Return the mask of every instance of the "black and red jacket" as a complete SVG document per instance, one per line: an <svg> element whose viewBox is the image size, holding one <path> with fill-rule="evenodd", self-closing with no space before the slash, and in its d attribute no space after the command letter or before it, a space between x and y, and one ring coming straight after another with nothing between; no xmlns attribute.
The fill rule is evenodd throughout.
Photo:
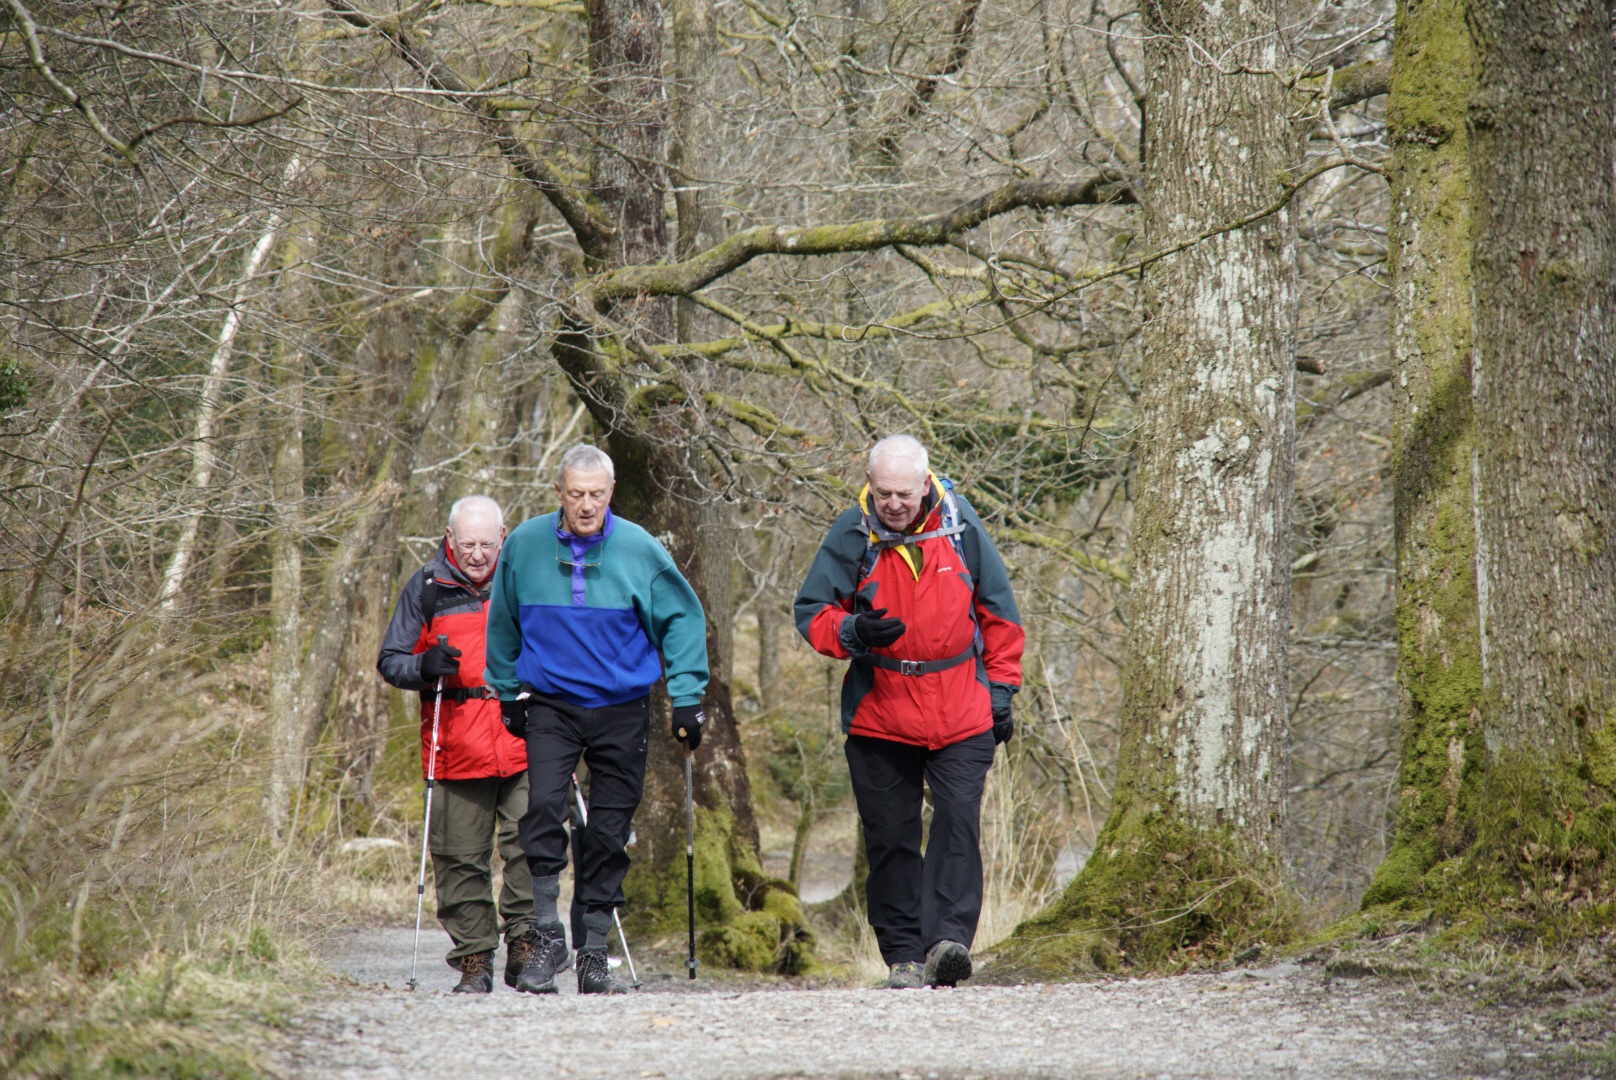
<svg viewBox="0 0 1616 1080"><path fill-rule="evenodd" d="M425 776L431 739L435 684L421 676L421 655L442 635L461 652L459 672L445 680L439 717L439 746L436 764L437 779L457 780L512 776L527 769L526 742L509 734L502 721L499 699L483 685L488 592L478 589L459 568L445 542L441 542L436 556L405 583L385 634L376 665L384 680L401 689L422 692L422 769ZM429 600L434 607L429 619L423 603Z"/></svg>
<svg viewBox="0 0 1616 1080"><path fill-rule="evenodd" d="M995 693L1007 700L1020 686L1024 634L1005 565L976 513L963 499L953 496L958 536L939 535L907 545L884 546L872 531L873 513L865 490L858 506L839 516L820 548L794 605L796 626L814 649L827 656L853 659L842 686L843 731L940 750L992 728L991 702ZM882 608L906 624L906 632L889 648L868 650L849 632L853 615ZM928 475L927 512L906 531L910 534L945 532L943 483Z"/></svg>

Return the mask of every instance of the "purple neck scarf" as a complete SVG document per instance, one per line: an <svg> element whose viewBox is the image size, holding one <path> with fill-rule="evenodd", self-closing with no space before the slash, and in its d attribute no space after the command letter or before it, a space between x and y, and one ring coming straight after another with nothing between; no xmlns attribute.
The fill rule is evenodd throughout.
<svg viewBox="0 0 1616 1080"><path fill-rule="evenodd" d="M605 512L600 530L590 536L578 536L566 530L562 523L564 518L558 511L555 532L558 539L570 547L572 570L572 600L575 607L585 607L585 575L587 555L591 548L604 542L613 530L614 518L609 508Z"/></svg>

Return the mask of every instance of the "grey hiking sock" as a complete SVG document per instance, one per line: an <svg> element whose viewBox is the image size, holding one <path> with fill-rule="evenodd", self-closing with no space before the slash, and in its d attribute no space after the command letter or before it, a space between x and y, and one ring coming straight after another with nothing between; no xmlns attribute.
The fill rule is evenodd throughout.
<svg viewBox="0 0 1616 1080"><path fill-rule="evenodd" d="M559 875L550 875L544 876L532 875L532 893L534 905L533 920L535 926L549 926L561 922L557 906L560 889Z"/></svg>
<svg viewBox="0 0 1616 1080"><path fill-rule="evenodd" d="M586 933L586 939L583 947L591 949L606 947L609 933L612 926L612 911L608 908L603 909L589 909L582 915Z"/></svg>

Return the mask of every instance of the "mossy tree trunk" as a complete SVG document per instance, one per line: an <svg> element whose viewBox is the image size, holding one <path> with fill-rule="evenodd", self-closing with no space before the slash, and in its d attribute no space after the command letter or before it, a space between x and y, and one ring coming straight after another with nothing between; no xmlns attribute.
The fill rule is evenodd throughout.
<svg viewBox="0 0 1616 1080"><path fill-rule="evenodd" d="M690 418L666 402L633 403L631 390L581 332L558 335L557 358L607 435L618 474L614 510L662 540L701 599L706 614L710 680L705 701L709 724L694 766L698 823L696 882L701 954L710 962L747 969L798 972L811 966L811 943L798 899L785 883L769 881L762 871L750 786L730 692L732 645L730 574L734 563L725 508L708 487L707 465L689 430ZM591 0L589 7L592 107L600 135L592 162L592 188L613 239L593 252L605 268L655 265L672 255L666 224L668 106L663 87L663 10L660 0ZM640 926L670 932L685 925L684 751L670 736L666 700L661 700L653 726L644 800L637 817L627 916ZM617 296L600 304L599 312L641 343L662 344L675 340L675 301L664 294ZM695 148L681 142L681 161L696 161Z"/></svg>
<svg viewBox="0 0 1616 1080"><path fill-rule="evenodd" d="M1393 443L1402 754L1397 824L1393 844L1364 897L1365 908L1392 903L1418 908L1428 904L1427 872L1466 849L1474 837L1474 805L1482 760L1480 637L1475 585L1471 458L1474 448L1471 395L1470 166L1466 116L1472 79L1469 37L1464 22L1466 0L1404 0L1398 6L1387 117L1391 141L1389 262L1393 286L1391 345L1394 368Z"/></svg>
<svg viewBox="0 0 1616 1080"><path fill-rule="evenodd" d="M1297 300L1295 225L1287 208L1167 258L1145 271L1141 430L1137 444L1137 496L1117 787L1110 816L1084 869L1050 910L1019 928L1011 945L1031 966L1055 973L1115 964L1118 950L1139 966L1162 966L1197 957L1218 957L1281 934L1289 910L1276 881L1285 774L1294 436L1294 334ZM1270 206L1301 158L1285 88L1267 72L1280 66L1277 7L1253 2L1163 3L1145 5L1149 109L1144 148L1144 244L1152 251Z"/></svg>
<svg viewBox="0 0 1616 1080"><path fill-rule="evenodd" d="M1616 921L1616 488L1616 107L1610 7L1601 0L1544 0L1535 4L1474 4L1468 12L1476 80L1469 111L1473 191L1475 481L1483 729L1488 760L1477 812L1479 837L1466 862L1460 900L1493 927L1551 939L1578 936Z"/></svg>

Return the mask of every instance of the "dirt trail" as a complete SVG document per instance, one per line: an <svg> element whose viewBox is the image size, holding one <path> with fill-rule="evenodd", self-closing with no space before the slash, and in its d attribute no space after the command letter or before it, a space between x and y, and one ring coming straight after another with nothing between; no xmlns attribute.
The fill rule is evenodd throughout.
<svg viewBox="0 0 1616 1080"><path fill-rule="evenodd" d="M692 985L664 961L637 993L617 998L581 998L571 993L540 999L499 988L487 998L448 995L455 978L435 951L422 959L423 988L412 994L400 990L408 974L411 932L374 929L335 938L326 960L334 972L354 980L351 990L321 995L281 1061L294 1076L309 1078L432 1078L518 1075L709 1080L810 1077L960 1080L980 1078L1471 1077L1608 1075L1589 1057L1586 1024L1581 1054L1568 1038L1576 1036L1458 995L1373 979L1328 979L1317 965L1280 964L1265 970L1087 984L965 987L944 991L794 990L784 983L744 989L705 976Z"/></svg>

